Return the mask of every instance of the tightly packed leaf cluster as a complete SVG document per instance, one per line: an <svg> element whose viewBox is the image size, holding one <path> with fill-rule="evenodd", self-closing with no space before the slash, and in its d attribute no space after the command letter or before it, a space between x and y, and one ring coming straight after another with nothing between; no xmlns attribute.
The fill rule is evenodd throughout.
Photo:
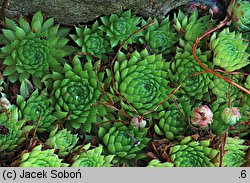
<svg viewBox="0 0 250 183"><path fill-rule="evenodd" d="M6 28L2 29L1 40L5 46L1 48L0 58L3 59L3 62L6 66L3 73L4 76L8 76L8 80L13 83L18 80L22 83L26 78L27 80L31 76L35 86L41 89L41 79L44 75L48 74L49 70L57 70L62 66L60 62L68 53L66 47L68 40L66 37L68 34L69 30L65 28L59 30L59 26L54 24L54 19L52 18L44 21L41 13L39 10L33 17L30 24L22 15L19 19L18 24L12 20L7 18L5 20L6 24Z"/></svg>
<svg viewBox="0 0 250 183"><path fill-rule="evenodd" d="M212 162L212 160L216 157L219 152L220 151L210 148L209 147L210 143L209 140L205 140L197 142L198 141L192 141L192 137L186 137L177 145L173 146L170 150L170 156L172 161L176 166L181 167L212 167L217 166L217 164Z"/></svg>
<svg viewBox="0 0 250 183"><path fill-rule="evenodd" d="M109 155L107 156L101 155L103 151L103 147L101 146L93 148L95 149L87 150L90 148L90 144L88 144L84 146L84 148L86 152L82 152L77 155L76 154L73 158L74 162L73 161L72 167L110 167L112 166L111 162L114 157L114 155Z"/></svg>
<svg viewBox="0 0 250 183"><path fill-rule="evenodd" d="M134 14L131 10L100 17L87 25L67 28L55 24L53 18L45 19L40 11L35 14L30 21L22 16L16 21L6 18L0 34L0 89L1 93L0 104L0 166L43 167L106 167L129 166L162 167L234 167L244 166L247 160L246 153L249 147L250 124L250 96L228 82L206 71L194 58L194 50L201 63L249 90L250 89L249 36L250 5L248 1L237 0L232 7L232 24L213 33L199 42L197 49L193 50L194 42L208 30L216 26L219 22L208 15L201 16L198 10L186 14L180 10L160 20L153 17L145 18Z"/></svg>

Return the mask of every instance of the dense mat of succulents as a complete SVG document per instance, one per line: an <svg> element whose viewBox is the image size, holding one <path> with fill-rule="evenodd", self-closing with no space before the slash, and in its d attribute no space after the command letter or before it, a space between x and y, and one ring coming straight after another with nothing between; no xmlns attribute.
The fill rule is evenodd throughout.
<svg viewBox="0 0 250 183"><path fill-rule="evenodd" d="M41 167L125 167L188 167L247 166L250 154L250 95L230 83L232 81L250 90L250 64L249 57L250 5L248 1L236 0L230 11L232 18L229 24L202 39L195 51L198 58L204 65L226 77L230 78L230 82L205 71L194 58L192 50L196 39L221 22L209 14L196 10L185 13L179 10L162 20L134 15L130 10L97 18L94 22L83 26L67 27L56 24L53 18L46 19L39 10L31 19L21 16L17 21L6 18L0 34L0 89L1 93L0 106L0 166Z"/></svg>

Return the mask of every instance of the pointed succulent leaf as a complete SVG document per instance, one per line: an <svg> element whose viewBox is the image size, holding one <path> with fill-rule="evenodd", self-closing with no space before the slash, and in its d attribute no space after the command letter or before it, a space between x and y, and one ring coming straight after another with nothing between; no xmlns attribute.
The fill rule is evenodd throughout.
<svg viewBox="0 0 250 183"><path fill-rule="evenodd" d="M214 154L218 154L220 152L217 150L213 149L209 147L210 143L201 143L198 141L191 141L193 140L187 137L181 143L173 146L170 150L170 156L172 161L175 166L180 167L211 167L218 166L218 163L213 163L215 162L211 160L215 157Z"/></svg>
<svg viewBox="0 0 250 183"><path fill-rule="evenodd" d="M133 125L125 126L123 123L119 122L114 122L111 128L106 128L110 126L109 125L104 127L104 126L98 131L102 131L101 136L98 137L102 138L102 140L104 148L111 154L122 160L125 159L132 159L134 158L141 153L143 149L147 144L149 140L150 139L146 137L147 131L149 129L136 127ZM106 130L100 130L105 127ZM106 133L105 135L103 134L102 133Z"/></svg>
<svg viewBox="0 0 250 183"><path fill-rule="evenodd" d="M31 152L24 153L21 157L21 161L20 162L19 167L66 167L69 165L65 163L62 163L62 159L58 159L60 158L55 154L54 153L55 150L53 149L42 150L42 145L37 145L39 146L34 147Z"/></svg>
<svg viewBox="0 0 250 183"><path fill-rule="evenodd" d="M77 135L70 134L72 133L66 129L58 131L58 126L55 130L51 131L49 137L46 142L46 144L50 146L50 147L55 149L59 149L59 151L58 155L62 156L66 156L73 150L76 145L78 141L78 139Z"/></svg>
<svg viewBox="0 0 250 183"><path fill-rule="evenodd" d="M78 129L82 126L83 131L90 132L93 123L97 123L97 116L99 113L99 108L102 112L105 110L103 105L95 105L101 93L100 83L103 83L97 76L93 67L93 63L89 61L85 63L82 68L81 62L78 57L74 57L73 62L73 68L68 64L64 64L64 70L62 74L55 72L52 75L54 85L52 93L56 111L54 114L57 118L62 119L69 115L66 124L68 128L72 128ZM93 105L97 106L92 107Z"/></svg>
<svg viewBox="0 0 250 183"><path fill-rule="evenodd" d="M69 54L68 52L64 50L67 43L66 35L57 35L58 31L58 26L53 26L54 22L52 18L44 22L43 16L39 10L33 17L31 23L30 23L22 17L20 17L18 23L14 23L14 21L6 18L6 27L0 37L3 37L3 42L4 46L0 49L4 54L3 58L3 63L7 66L5 72L4 70L4 75L8 77L11 82L14 82L18 80L22 82L30 77L35 81L41 80L44 75L49 74L49 70L56 70L60 69L61 62L65 56ZM41 82L35 82L35 86L40 89L42 88ZM64 40L61 41L57 44L57 40Z"/></svg>
<svg viewBox="0 0 250 183"><path fill-rule="evenodd" d="M227 71L231 72L242 68L249 64L249 58L250 54L246 52L247 46L248 48L248 43L244 41L241 34L236 32L230 32L228 28L223 30L217 35L217 33L214 33L214 36L212 36L210 41L211 47L214 53L213 62L216 65L221 67Z"/></svg>
<svg viewBox="0 0 250 183"><path fill-rule="evenodd" d="M112 155L106 156L102 155L103 151L103 147L102 146L98 146L93 149L89 150L84 151L86 152L82 152L79 154L74 156L73 159L74 161L72 165L70 166L75 167L110 167L113 165L109 163L113 160L114 155Z"/></svg>
<svg viewBox="0 0 250 183"><path fill-rule="evenodd" d="M1 133L0 136L0 152L6 151L5 152L11 151L17 148L25 139L25 133L24 129L25 127L24 125L25 121L23 120L18 121L18 112L17 108L16 108L8 110L9 112L10 113L5 112L0 114L0 123L1 129L6 129L1 131L1 132L4 131L4 133ZM29 129L27 128L27 130L31 130Z"/></svg>

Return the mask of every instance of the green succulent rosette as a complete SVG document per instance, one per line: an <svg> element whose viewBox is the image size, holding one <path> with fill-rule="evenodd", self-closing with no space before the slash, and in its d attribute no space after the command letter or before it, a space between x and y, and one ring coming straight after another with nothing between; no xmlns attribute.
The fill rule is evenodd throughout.
<svg viewBox="0 0 250 183"><path fill-rule="evenodd" d="M167 162L162 163L158 160L156 159L152 159L154 160L151 160L147 166L148 167L172 167L175 166L171 163Z"/></svg>
<svg viewBox="0 0 250 183"><path fill-rule="evenodd" d="M199 18L198 15L198 11L196 10L189 16L184 14L180 9L178 12L178 14L174 14L174 26L177 32L181 35L183 35L183 37L186 41L191 42L195 42L197 38L204 34L204 32L208 30L214 23L210 21L210 17L208 16L203 16Z"/></svg>
<svg viewBox="0 0 250 183"><path fill-rule="evenodd" d="M53 149L42 150L42 145L39 145L34 148L33 148L31 152L29 152L22 154L21 159L19 166L20 167L66 167L69 165L65 163L62 163L62 159L58 159L60 158L55 154L54 153L55 150Z"/></svg>
<svg viewBox="0 0 250 183"><path fill-rule="evenodd" d="M232 8L232 21L233 25L237 30L244 31L249 31L250 27L250 3L247 1L240 0L236 0Z"/></svg>
<svg viewBox="0 0 250 183"><path fill-rule="evenodd" d="M135 51L130 55L126 55L119 51L118 58L114 65L115 81L116 81L110 91L115 94L117 90L122 96L119 96L120 98L122 109L131 116L136 116L136 114L131 106L125 102L123 97L141 114L145 113L156 108L159 103L166 99L170 92L167 79L168 73L169 64L163 60L162 55L149 55L146 49L140 52ZM167 102L162 105L155 111L163 110L168 104ZM148 117L152 115L149 113Z"/></svg>
<svg viewBox="0 0 250 183"><path fill-rule="evenodd" d="M75 167L110 167L112 166L111 162L114 157L114 155L110 155L106 156L102 155L103 151L103 146L99 146L94 148L94 149L89 150L90 144L88 144L84 146L85 152L81 152L80 154L73 157L74 163L70 166Z"/></svg>
<svg viewBox="0 0 250 183"><path fill-rule="evenodd" d="M71 132L66 129L65 129L58 131L58 126L55 130L51 131L49 137L46 142L47 145L54 149L59 149L58 155L61 156L67 156L70 152L74 150L74 148L76 145L78 141L78 139L77 135L73 135Z"/></svg>
<svg viewBox="0 0 250 183"><path fill-rule="evenodd" d="M207 73L203 73L189 78L188 77L194 74L204 71L204 69L197 63L192 54L192 47L191 43L185 42L184 40L180 39L180 44L182 48L177 47L177 52L175 56L175 60L171 63L169 71L170 72L169 77L171 82L174 86L172 87L174 88L178 87L182 82L184 82L181 87L176 93L176 95L187 96L191 97L198 100L202 99L208 92L208 84L210 83L212 75ZM200 61L205 65L209 65L210 68L212 68L214 64L207 62L207 55L205 55L209 53L202 53L200 49L199 50L198 48L196 53Z"/></svg>
<svg viewBox="0 0 250 183"><path fill-rule="evenodd" d="M230 95L230 100L232 101L236 100L237 97L239 92L239 89L235 87L236 86L230 84L224 80L214 75L209 84L209 88L211 91L216 97L216 103L223 103L229 100L228 95ZM239 83L239 81L236 77L233 77L230 79L236 83Z"/></svg>
<svg viewBox="0 0 250 183"><path fill-rule="evenodd" d="M145 32L145 36L140 39L140 42L143 44L148 44L150 48L153 52L157 54L160 53L165 54L169 53L172 47L178 40L176 34L170 25L169 17L166 17L160 24L159 21L156 19L154 19L155 22L147 28ZM150 18L147 22L143 20L142 23L143 27L145 25L153 19Z"/></svg>
<svg viewBox="0 0 250 183"><path fill-rule="evenodd" d="M222 162L222 166L225 167L240 167L246 162L245 158L246 152L249 147L250 146L243 145L244 141L244 140L238 138L234 138L228 137L226 139L226 143L224 148L225 154L223 157Z"/></svg>
<svg viewBox="0 0 250 183"><path fill-rule="evenodd" d="M46 91L41 92L41 94L39 94L38 90L35 90L26 101L24 97L20 95L17 96L17 103L20 109L19 113L19 117L20 119L24 119L27 121L32 121L33 123L33 128L34 130L38 122L39 121L38 128L39 129L37 129L39 133L46 131L51 131L55 122L57 118L52 114L53 108L52 103L52 99L48 97ZM39 120L39 119L41 115L41 119Z"/></svg>
<svg viewBox="0 0 250 183"><path fill-rule="evenodd" d="M88 53L98 58L103 59L101 60L107 59L107 57L106 53L110 51L111 51L111 49L109 43L105 38L104 40L104 35L102 31L99 29L99 25L97 21L91 26L93 27L89 28L87 27L83 28L80 28L76 27L76 35L73 34L71 35L70 36L81 49L81 52Z"/></svg>
<svg viewBox="0 0 250 183"><path fill-rule="evenodd" d="M64 57L69 54L70 47L66 45L68 41L66 37L70 29L63 29L59 30L59 25L54 26L54 21L53 17L45 21L44 22L43 16L39 10L33 17L30 23L22 17L19 18L18 24L12 20L7 18L5 20L6 28L2 29L3 34L0 35L0 39L4 45L0 51L0 58L3 59L3 63L6 67L3 73L4 76L8 76L9 81L13 83L19 80L21 83L25 80L32 76L32 80L36 87L42 88L41 78L45 75L49 73L49 70L59 71L62 67L60 62L62 62Z"/></svg>
<svg viewBox="0 0 250 183"><path fill-rule="evenodd" d="M140 17L137 17L133 15L131 15L131 10L130 10L117 14L113 14L106 16L101 17L101 20L103 24L98 28L102 31L106 33L105 38L110 42L111 48L112 48L117 45L121 45L132 33L139 29L138 24L141 22ZM131 44L137 42L137 37L141 35L141 33L138 33L128 40L125 46L126 49L127 44Z"/></svg>
<svg viewBox="0 0 250 183"><path fill-rule="evenodd" d="M196 141L192 141L192 139L190 136L185 138L178 144L173 146L170 150L169 154L174 165L178 167L213 167L218 166L218 163L214 163L212 159L216 159L217 155L219 152L218 150L210 148L210 141L208 140Z"/></svg>
<svg viewBox="0 0 250 183"><path fill-rule="evenodd" d="M242 38L242 34L235 32L230 32L228 28L224 29L217 35L216 31L212 36L210 40L211 48L213 51L214 56L213 59L213 63L218 66L219 66L229 72L237 70L242 68L249 64L249 56L250 54L246 52L247 46L248 48L248 43L243 40Z"/></svg>
<svg viewBox="0 0 250 183"><path fill-rule="evenodd" d="M89 61L82 65L80 60L75 56L72 62L73 67L68 64L64 65L63 73L54 72L51 76L53 83L53 103L55 104L55 108L56 112L54 114L57 118L62 119L67 116L66 126L70 129L72 128L77 129L81 128L81 132L90 132L93 123L96 123L99 116L106 114L106 108L102 105L97 105L98 100L101 94L101 90L100 85L103 85L102 82L105 73L99 72L95 72L93 64ZM100 64L99 62L96 64Z"/></svg>
<svg viewBox="0 0 250 183"><path fill-rule="evenodd" d="M98 132L98 137L102 140L104 147L108 154L115 155L115 159L123 160L124 159L130 160L133 159L139 159L143 157L144 157L143 149L147 144L149 140L150 139L146 137L148 129L146 128L142 128L136 127L132 125L127 126L120 122L119 122L112 123L107 123L100 127L99 131Z"/></svg>
<svg viewBox="0 0 250 183"><path fill-rule="evenodd" d="M1 113L0 116L0 126L1 130L0 137L0 151L1 153L5 151L6 152L12 151L18 147L25 139L25 132L29 132L31 129L31 127L29 126L25 126L25 120L18 120L18 112L17 108L12 108L7 112Z"/></svg>
<svg viewBox="0 0 250 183"><path fill-rule="evenodd" d="M189 102L187 101L182 101L180 100L179 104L178 102L179 108L173 103L165 110L158 113L157 117L157 121L154 126L154 129L157 135L165 136L168 140L181 139L185 133L188 129L188 126L183 117L181 113L182 111L182 113L186 116L190 115L191 111L191 106ZM181 112L179 111L180 108Z"/></svg>

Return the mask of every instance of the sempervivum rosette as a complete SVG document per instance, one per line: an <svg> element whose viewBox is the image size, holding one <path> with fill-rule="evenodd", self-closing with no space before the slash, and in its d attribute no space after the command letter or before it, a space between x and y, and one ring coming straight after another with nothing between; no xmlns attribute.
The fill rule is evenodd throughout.
<svg viewBox="0 0 250 183"><path fill-rule="evenodd" d="M188 101L181 101L180 99L180 101L178 104L181 111L181 112L179 110L177 106L173 103L168 107L166 111L163 111L159 112L156 118L158 119L154 127L155 131L158 135L164 135L168 140L172 140L181 138L184 135L188 128L184 118L183 117L181 113L182 112L185 116L188 116L190 114L191 110L191 106Z"/></svg>
<svg viewBox="0 0 250 183"><path fill-rule="evenodd" d="M131 9L120 14L113 14L106 16L101 17L101 22L102 20L103 25L100 26L99 29L106 33L106 37L110 42L110 44L112 48L117 45L121 45L129 36L139 28L137 27L140 22L140 17L137 17L133 15L131 15ZM139 33L134 36L128 40L126 45L129 44L136 42L135 36L136 37L137 37L142 34L140 33Z"/></svg>
<svg viewBox="0 0 250 183"><path fill-rule="evenodd" d="M58 155L63 156L67 156L74 148L78 141L78 139L77 135L70 134L72 133L66 129L65 129L58 131L58 126L55 130L51 131L51 132L48 139L47 138L46 144L51 147L55 149L59 149Z"/></svg>
<svg viewBox="0 0 250 183"><path fill-rule="evenodd" d="M151 160L147 166L148 167L173 167L173 164L168 162L161 163L159 160L156 159L152 159L154 160Z"/></svg>
<svg viewBox="0 0 250 183"><path fill-rule="evenodd" d="M9 114L5 113L5 112L0 114L0 126L1 130L0 137L0 152L7 151L11 151L18 147L25 139L24 133L30 131L32 127L28 126L24 126L25 122L24 120L18 120L18 113L17 109L10 109Z"/></svg>
<svg viewBox="0 0 250 183"><path fill-rule="evenodd" d="M111 90L115 93L113 90L117 90L121 95L125 97L130 104L141 114L154 109L161 101L165 100L170 92L169 90L167 77L169 64L163 60L162 55L149 55L146 49L140 52L135 51L130 55L126 55L119 51L118 59L115 63L114 68L115 78L114 76L116 82ZM134 110L121 98L121 103L122 107L126 112L132 116L136 116ZM167 106L167 103L165 103L159 107L157 111L161 110Z"/></svg>
<svg viewBox="0 0 250 183"><path fill-rule="evenodd" d="M223 157L222 164L223 167L239 167L243 165L246 161L245 158L246 152L249 147L250 146L243 145L244 141L244 140L237 138L233 138L227 137L224 149L225 153Z"/></svg>
<svg viewBox="0 0 250 183"><path fill-rule="evenodd" d="M240 0L236 0L235 3L232 8L232 21L233 25L236 29L241 30L249 31L250 27L250 3L247 1Z"/></svg>
<svg viewBox="0 0 250 183"><path fill-rule="evenodd" d="M136 159L140 158L144 154L142 151L144 147L146 147L147 144L149 140L146 136L148 129L146 128L142 128L136 127L132 125L127 126L120 122L119 122L112 123L107 123L105 124L99 129L98 134L99 138L101 138L105 149L107 150L108 154L114 155L119 159Z"/></svg>
<svg viewBox="0 0 250 183"><path fill-rule="evenodd" d="M63 73L54 72L51 76L53 81L53 100L55 104L55 108L56 112L53 114L60 119L64 118L68 115L68 119L65 125L69 128L73 128L78 129L82 126L82 132L90 132L93 123L97 122L97 117L105 113L105 109L103 105L97 105L94 107L92 106L96 104L101 93L100 85L104 75L100 71L97 75L93 67L93 64L89 61L82 66L81 61L75 56L72 62L73 67L67 64L64 65Z"/></svg>
<svg viewBox="0 0 250 183"><path fill-rule="evenodd" d="M170 52L170 49L178 40L176 36L176 33L171 29L170 24L169 17L166 17L160 24L157 19L154 19L155 22L151 25L145 30L145 35L144 37L140 39L140 42L144 44L148 44L151 50L155 53L161 53L166 54ZM142 23L142 25L144 25L148 24L146 23L151 21L151 17L147 22L143 20Z"/></svg>
<svg viewBox="0 0 250 183"><path fill-rule="evenodd" d="M248 43L243 40L242 35L242 34L234 32L230 32L228 28L223 30L217 35L216 31L212 36L210 41L211 47L213 51L214 56L213 59L213 63L218 66L219 66L229 72L240 69L244 67L250 63L249 58L250 54L246 52L247 46L248 48Z"/></svg>
<svg viewBox="0 0 250 183"><path fill-rule="evenodd" d="M180 44L183 48L177 48L177 52L175 56L175 61L172 62L170 68L170 74L169 76L175 88L183 82L184 82L181 88L177 91L176 95L180 94L182 95L186 95L194 98L195 99L201 99L204 95L204 94L208 92L208 85L210 82L211 75L206 73L204 73L188 78L190 75L198 73L204 70L195 60L192 54L192 45L180 39ZM196 53L199 58L205 65L209 65L210 64L210 68L214 66L207 62L207 58L206 53L201 53L201 49L197 49Z"/></svg>
<svg viewBox="0 0 250 183"><path fill-rule="evenodd" d="M216 157L219 152L218 150L213 149L209 147L211 141L207 140L197 141L192 141L192 137L186 137L177 145L175 145L171 148L169 153L172 161L175 166L180 167L211 167L218 166L218 163L213 163L213 159L216 159Z"/></svg>
<svg viewBox="0 0 250 183"><path fill-rule="evenodd" d="M52 99L47 97L46 91L43 91L40 95L38 91L39 90L35 90L30 96L26 102L25 98L20 95L17 96L17 103L20 109L19 116L22 120L22 118L26 120L27 121L32 121L33 123L33 128L35 128L39 120L38 132L51 131L53 128L54 123L56 119L56 117L52 115L53 108L52 103ZM40 122L39 119L39 117L40 118Z"/></svg>
<svg viewBox="0 0 250 183"><path fill-rule="evenodd" d="M220 78L216 76L213 76L210 83L209 84L209 88L210 88L212 93L216 96L216 102L219 103L223 103L228 100L228 94L230 94L231 101L234 101L236 98L239 92L239 89L232 85ZM237 83L239 82L237 78L233 76L232 78L231 76L232 81L236 82Z"/></svg>
<svg viewBox="0 0 250 183"><path fill-rule="evenodd" d="M98 29L99 27L99 25L97 21L91 26L93 27L89 28L87 27L83 28L80 28L76 27L76 35L73 34L69 36L76 42L76 43L80 48L81 46L81 51L85 53L89 53L98 58L105 59L107 58L106 53L111 50L111 49L107 40L104 39L104 36L102 31Z"/></svg>
<svg viewBox="0 0 250 183"><path fill-rule="evenodd" d="M6 67L2 75L8 76L8 78L12 83L18 80L22 82L32 76L33 81L36 86L41 88L41 79L46 73L47 75L50 69L54 70L58 70L62 67L59 61L69 53L65 50L68 40L65 38L69 30L67 29L58 30L59 26L54 26L54 22L53 17L44 22L43 17L40 11L32 17L31 25L22 17L19 18L18 25L12 20L6 18L6 27L1 31L4 33L0 35L1 41L5 46L1 48L0 54L0 58L4 60L3 63Z"/></svg>
<svg viewBox="0 0 250 183"><path fill-rule="evenodd" d="M68 165L69 164L62 163L62 159L58 159L60 158L55 154L54 153L55 150L53 149L42 150L42 145L39 145L34 148L33 148L31 152L29 152L22 154L21 159L19 166L20 167L67 167Z"/></svg>
<svg viewBox="0 0 250 183"><path fill-rule="evenodd" d="M213 23L210 21L210 17L208 16L204 16L200 18L198 18L198 11L196 10L189 16L185 15L181 10L179 10L177 16L175 13L174 16L174 26L177 32L184 35L184 39L187 41L195 42L197 38L201 36L205 31L211 27Z"/></svg>
<svg viewBox="0 0 250 183"><path fill-rule="evenodd" d="M89 150L90 144L88 144L84 146L84 152L81 152L73 157L74 163L70 166L75 167L111 167L112 165L110 164L114 156L115 155L109 155L107 156L101 155L103 151L103 146L96 147L93 149Z"/></svg>

